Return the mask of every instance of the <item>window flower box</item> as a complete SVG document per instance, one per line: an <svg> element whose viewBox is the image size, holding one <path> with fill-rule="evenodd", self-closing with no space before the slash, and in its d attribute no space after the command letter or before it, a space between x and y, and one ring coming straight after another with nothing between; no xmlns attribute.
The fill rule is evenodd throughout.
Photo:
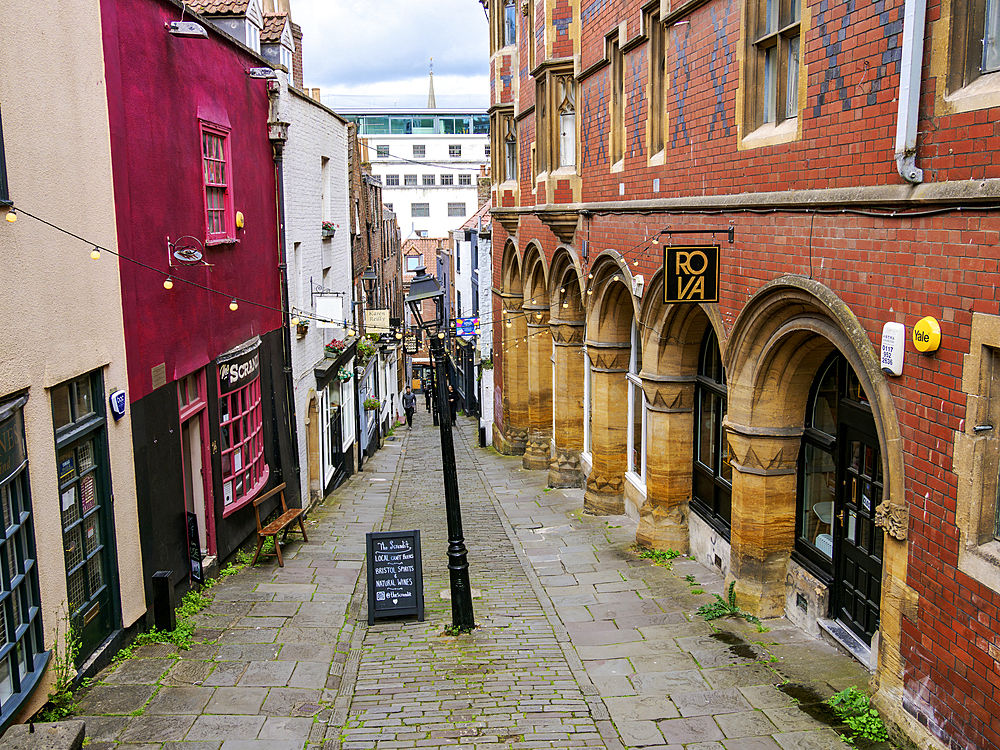
<svg viewBox="0 0 1000 750"><path fill-rule="evenodd" d="M380 409L381 403L379 399L375 398L366 398L363 404L365 411L374 411Z"/></svg>
<svg viewBox="0 0 1000 750"><path fill-rule="evenodd" d="M322 222L322 238L325 239L329 238L333 238L338 227L339 226L331 222Z"/></svg>

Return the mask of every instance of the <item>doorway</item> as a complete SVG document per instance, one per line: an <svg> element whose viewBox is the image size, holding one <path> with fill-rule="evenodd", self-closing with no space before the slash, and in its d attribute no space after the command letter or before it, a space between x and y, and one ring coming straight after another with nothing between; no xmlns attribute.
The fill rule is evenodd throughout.
<svg viewBox="0 0 1000 750"><path fill-rule="evenodd" d="M186 513L186 517L196 519L197 539L189 538L188 543L192 558L199 549L202 557L215 554L214 505L212 501L211 464L209 453L208 426L204 370L189 375L179 381L179 409L181 428L181 449ZM189 522L188 535L194 536Z"/></svg>
<svg viewBox="0 0 1000 750"><path fill-rule="evenodd" d="M832 525L835 560L832 605L835 617L847 626L868 645L878 628L879 621L883 544L883 530L874 523L875 509L882 500L883 490L882 462L875 424L872 416L843 403L839 428L839 478Z"/></svg>

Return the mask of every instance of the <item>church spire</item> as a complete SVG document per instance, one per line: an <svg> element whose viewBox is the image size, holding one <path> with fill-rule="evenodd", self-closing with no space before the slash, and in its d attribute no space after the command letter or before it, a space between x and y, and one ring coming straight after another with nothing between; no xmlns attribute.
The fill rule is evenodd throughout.
<svg viewBox="0 0 1000 750"><path fill-rule="evenodd" d="M430 60L430 67L429 88L427 109L436 109L436 105L434 89L433 72L433 57Z"/></svg>

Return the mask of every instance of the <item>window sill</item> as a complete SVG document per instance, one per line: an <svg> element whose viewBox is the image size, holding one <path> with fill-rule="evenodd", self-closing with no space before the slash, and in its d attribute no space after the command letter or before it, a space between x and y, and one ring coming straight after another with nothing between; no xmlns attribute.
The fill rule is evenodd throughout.
<svg viewBox="0 0 1000 750"><path fill-rule="evenodd" d="M951 111L959 113L1000 106L1000 71L988 74L982 75L968 85L945 96L944 101Z"/></svg>
<svg viewBox="0 0 1000 750"><path fill-rule="evenodd" d="M741 144L742 149L758 148L791 142L798 138L798 117L788 119L777 125L769 123L763 125L742 139Z"/></svg>
<svg viewBox="0 0 1000 750"><path fill-rule="evenodd" d="M227 237L223 238L207 239L205 242L205 246L207 247L231 244L233 245L237 244L241 241L234 237Z"/></svg>
<svg viewBox="0 0 1000 750"><path fill-rule="evenodd" d="M239 500L224 508L223 513L223 518L227 518L237 511L251 504L254 498L266 485L269 479L270 471L269 466L265 465L263 475L255 486Z"/></svg>
<svg viewBox="0 0 1000 750"><path fill-rule="evenodd" d="M1000 541L996 540L970 548L960 549L958 564L959 570L973 578L981 584L989 588L995 592L1000 593Z"/></svg>

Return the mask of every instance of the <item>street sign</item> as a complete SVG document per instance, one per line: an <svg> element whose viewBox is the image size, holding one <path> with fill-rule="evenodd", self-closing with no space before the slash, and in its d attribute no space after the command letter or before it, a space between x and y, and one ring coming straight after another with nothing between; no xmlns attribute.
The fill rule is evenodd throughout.
<svg viewBox="0 0 1000 750"><path fill-rule="evenodd" d="M368 598L368 615L369 625L373 625L376 618L406 615L417 615L419 621L424 621L424 607L420 534L419 530L408 531L370 532L366 534Z"/></svg>
<svg viewBox="0 0 1000 750"><path fill-rule="evenodd" d="M248 71L250 78L259 79L272 79L277 78L276 71L271 68L265 67L250 67Z"/></svg>
<svg viewBox="0 0 1000 750"><path fill-rule="evenodd" d="M719 302L720 245L708 246L664 246L664 303L686 303Z"/></svg>

